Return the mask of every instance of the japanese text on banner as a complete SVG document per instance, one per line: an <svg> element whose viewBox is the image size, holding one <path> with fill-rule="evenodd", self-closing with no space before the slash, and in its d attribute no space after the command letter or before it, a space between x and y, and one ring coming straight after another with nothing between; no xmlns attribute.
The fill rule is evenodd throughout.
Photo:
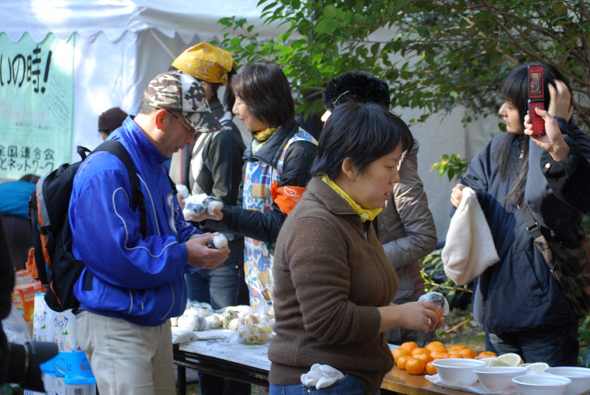
<svg viewBox="0 0 590 395"><path fill-rule="evenodd" d="M73 129L74 92L73 79L74 35L67 41L60 41L52 34L48 34L42 42L36 44L26 32L18 43L13 43L6 34L0 34L0 178L18 179L25 174L32 173L40 176L54 169L62 163L70 161Z"/></svg>

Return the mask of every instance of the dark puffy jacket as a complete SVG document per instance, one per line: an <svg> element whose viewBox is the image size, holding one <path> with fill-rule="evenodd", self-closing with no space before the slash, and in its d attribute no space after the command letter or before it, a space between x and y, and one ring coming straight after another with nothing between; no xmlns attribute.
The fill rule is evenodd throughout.
<svg viewBox="0 0 590 395"><path fill-rule="evenodd" d="M475 280L473 306L476 321L488 332L499 334L534 329L538 330L554 328L577 320L557 282L550 273L543 257L535 246L519 210L513 203L503 201L512 186L508 174L502 181L494 156L495 150L503 139L513 137L505 133L490 141L471 162L461 182L477 191L479 202L486 216L500 260ZM578 227L583 215L556 197L549 187L539 164L543 150L532 142L529 147L529 167L525 192L525 199L536 221L540 224L545 235L561 241L571 241L579 238ZM590 157L590 139L576 126L568 131L569 136L577 143L586 157ZM520 152L518 141L513 139L510 148L513 159L517 162Z"/></svg>
<svg viewBox="0 0 590 395"><path fill-rule="evenodd" d="M9 354L7 339L2 327L2 320L9 316L12 306L12 298L11 294L14 286L14 269L5 235L5 231L2 220L2 215L0 215L0 385L4 384L6 377L6 373L8 369L9 358Z"/></svg>
<svg viewBox="0 0 590 395"><path fill-rule="evenodd" d="M209 220L204 223L207 228L219 231L225 231L268 243L275 242L281 227L287 216L274 202L272 211L263 212L243 209L241 200L237 206L223 208L224 219L219 223ZM305 187L311 178L310 169L317 152L317 146L313 143L306 141L296 141L289 146L286 151L281 179L278 187L288 186ZM254 155L250 145L243 154L246 167L248 162L261 161L275 168L278 163L284 147L287 143L299 130L297 123L293 120L281 126ZM239 194L240 200L243 196L241 190Z"/></svg>
<svg viewBox="0 0 590 395"><path fill-rule="evenodd" d="M587 157L584 156L580 146L574 141L566 136L564 136L566 142L570 147L570 154L560 162L554 161L548 152L542 152L540 165L549 185L556 196L578 210L590 216L590 163ZM571 127L576 127L561 121L560 128L563 133L568 133Z"/></svg>

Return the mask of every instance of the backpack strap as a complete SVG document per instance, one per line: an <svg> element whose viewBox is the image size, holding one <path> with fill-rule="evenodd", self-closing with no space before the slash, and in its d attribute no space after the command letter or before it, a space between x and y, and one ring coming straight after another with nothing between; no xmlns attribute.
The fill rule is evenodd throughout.
<svg viewBox="0 0 590 395"><path fill-rule="evenodd" d="M81 146L77 146L77 152L80 156L82 161L86 159L87 155L91 152L88 148Z"/></svg>
<svg viewBox="0 0 590 395"><path fill-rule="evenodd" d="M539 237L543 237L539 224L535 221L526 202L524 198L521 204L517 205L517 207L520 211L523 218L525 222L526 228L533 238L533 240L537 240ZM513 160L512 163L508 165L509 177L512 182L516 182L517 177L515 169L516 165Z"/></svg>
<svg viewBox="0 0 590 395"><path fill-rule="evenodd" d="M554 266L551 259L548 255L549 251L546 249L541 248L539 243L547 243L546 239L541 231L539 223L535 220L530 211L530 209L526 203L526 199L523 196L522 203L517 206L525 222L525 227L533 239L535 246L539 249L552 273L554 269ZM509 176L512 182L515 182L517 178L515 167L517 166L513 159L512 163L508 164Z"/></svg>
<svg viewBox="0 0 590 395"><path fill-rule="evenodd" d="M140 224L140 230L143 238L145 239L147 233L146 210L144 195L143 195L136 169L127 150L125 148L119 141L113 140L107 140L97 147L93 152L100 151L105 151L114 155L123 163L127 170L130 182L132 187L131 206L133 210L137 209L139 207L141 217Z"/></svg>

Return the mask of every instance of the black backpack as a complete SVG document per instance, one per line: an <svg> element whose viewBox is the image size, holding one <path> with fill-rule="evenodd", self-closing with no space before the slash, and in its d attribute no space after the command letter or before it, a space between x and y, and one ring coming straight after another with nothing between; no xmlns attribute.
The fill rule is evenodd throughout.
<svg viewBox="0 0 590 395"><path fill-rule="evenodd" d="M79 303L74 295L73 288L84 267L83 262L74 258L72 251L72 236L68 213L70 198L73 186L73 180L79 167L85 159L89 150L79 146L77 150L83 160L72 164L63 164L57 169L45 175L38 181L36 190L32 193L29 203L29 218L33 241L33 252L29 254L28 268L34 278L38 278L46 289L45 300L50 308L59 312L78 307ZM141 235L146 238L146 211L144 198L135 168L127 151L118 141L110 140L104 142L93 151L106 151L118 157L126 167L132 187L131 206L134 211L139 207L141 215ZM84 283L85 289L91 289L92 283L92 277L89 272ZM36 267L37 276L33 275Z"/></svg>

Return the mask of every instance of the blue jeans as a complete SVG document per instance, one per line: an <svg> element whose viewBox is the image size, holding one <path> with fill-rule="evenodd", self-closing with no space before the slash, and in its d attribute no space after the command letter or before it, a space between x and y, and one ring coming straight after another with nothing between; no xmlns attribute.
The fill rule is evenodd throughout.
<svg viewBox="0 0 590 395"><path fill-rule="evenodd" d="M227 306L242 305L249 305L249 292L244 279L244 270L242 261L223 263L213 270L199 269L194 273L186 275L187 290L189 300L194 301L209 303L213 309L217 310Z"/></svg>
<svg viewBox="0 0 590 395"><path fill-rule="evenodd" d="M249 304L249 292L244 279L243 261L225 263L212 270L200 269L195 272L186 276L188 298L192 301L208 303L216 310L228 306ZM251 391L249 384L225 379L220 377L198 372L201 395L249 395Z"/></svg>
<svg viewBox="0 0 590 395"><path fill-rule="evenodd" d="M539 330L497 335L489 332L489 340L498 353L498 355L506 353L516 353L520 355L526 363L541 362L545 362L551 366L576 366L579 352L579 343L577 337L578 322L574 322L573 324L565 325L557 329L549 331L545 330Z"/></svg>
<svg viewBox="0 0 590 395"><path fill-rule="evenodd" d="M311 394L326 395L366 395L366 394L360 383L354 377L347 374L342 380L338 381L329 387L318 390L314 387L308 387L302 384L290 385L283 386L270 384L270 388L269 395L307 395ZM380 394L379 390L376 395Z"/></svg>

